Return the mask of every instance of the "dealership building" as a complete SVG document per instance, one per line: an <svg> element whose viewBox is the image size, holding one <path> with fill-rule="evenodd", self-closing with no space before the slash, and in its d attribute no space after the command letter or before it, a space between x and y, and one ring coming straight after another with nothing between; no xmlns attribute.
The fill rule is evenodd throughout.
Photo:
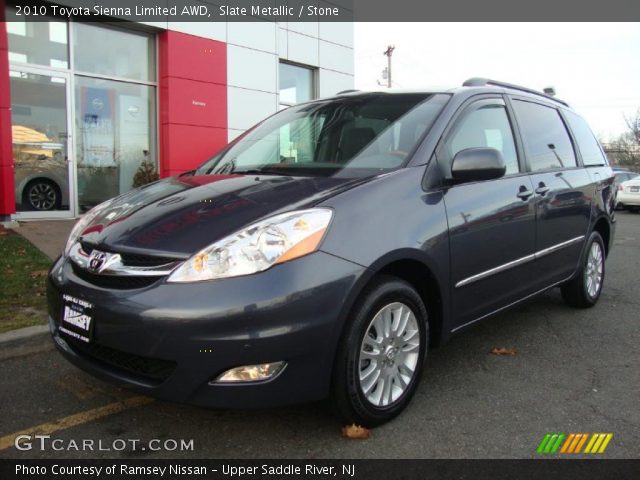
<svg viewBox="0 0 640 480"><path fill-rule="evenodd" d="M69 218L82 214L87 208L154 178L171 176L194 168L255 123L282 108L316 98L329 96L353 87L353 23L343 22L217 22L87 23L75 20L42 22L0 22L0 219ZM283 139L288 149L295 148L295 139Z"/></svg>

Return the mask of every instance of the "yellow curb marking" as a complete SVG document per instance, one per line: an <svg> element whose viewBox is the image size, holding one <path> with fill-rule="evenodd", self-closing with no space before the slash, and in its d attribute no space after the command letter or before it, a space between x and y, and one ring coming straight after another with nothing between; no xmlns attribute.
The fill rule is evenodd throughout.
<svg viewBox="0 0 640 480"><path fill-rule="evenodd" d="M142 396L135 396L94 409L82 412L58 419L52 422L46 423L19 431L0 437L0 451L14 446L15 438L20 435L48 435L60 430L66 429L93 421L97 419L133 408L149 404L155 401L151 398Z"/></svg>

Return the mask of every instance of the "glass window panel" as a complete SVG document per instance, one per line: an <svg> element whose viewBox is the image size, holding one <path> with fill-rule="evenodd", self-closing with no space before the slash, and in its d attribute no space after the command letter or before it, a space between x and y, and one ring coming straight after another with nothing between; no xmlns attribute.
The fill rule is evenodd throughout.
<svg viewBox="0 0 640 480"><path fill-rule="evenodd" d="M390 95L380 94L365 98L319 101L286 109L271 117L258 125L230 147L201 166L198 172L218 174L258 169L267 172L284 171L293 175L356 176L369 176L400 167L431 125L448 99L448 95L406 94Z"/></svg>
<svg viewBox="0 0 640 480"><path fill-rule="evenodd" d="M149 163L157 174L157 167L155 143L155 88L150 86L76 76L75 98L76 114L76 155L77 159L79 204L82 211L105 200L130 190L134 184L134 178L143 161Z"/></svg>
<svg viewBox="0 0 640 480"><path fill-rule="evenodd" d="M7 22L7 27L10 61L22 63L68 68L68 35L66 22L56 21L47 22L43 21L35 22Z"/></svg>
<svg viewBox="0 0 640 480"><path fill-rule="evenodd" d="M12 70L10 74L11 81L12 135L16 207L18 211L42 211L65 210L69 208L67 140L66 82L64 77L54 77L47 75L39 75Z"/></svg>
<svg viewBox="0 0 640 480"><path fill-rule="evenodd" d="M76 71L108 76L125 78L142 81L155 81L155 60L154 37L146 34L102 27L91 24L74 24L74 58Z"/></svg>
<svg viewBox="0 0 640 480"><path fill-rule="evenodd" d="M566 116L570 127L576 139L585 166L607 165L607 161L601 149L599 144L588 125L581 117L570 111L566 111Z"/></svg>
<svg viewBox="0 0 640 480"><path fill-rule="evenodd" d="M284 63L280 63L279 69L280 99L280 104L291 105L308 101L314 99L313 69L293 65Z"/></svg>
<svg viewBox="0 0 640 480"><path fill-rule="evenodd" d="M577 164L571 140L564 124L557 110L553 108L530 102L514 100L513 104L522 134L526 152L531 170L535 171L559 168L575 167Z"/></svg>
<svg viewBox="0 0 640 480"><path fill-rule="evenodd" d="M504 105L485 105L472 111L465 116L452 135L447 144L451 160L460 151L468 148L485 147L494 148L502 152L505 162L507 175L518 173L519 169L515 144L509 120Z"/></svg>

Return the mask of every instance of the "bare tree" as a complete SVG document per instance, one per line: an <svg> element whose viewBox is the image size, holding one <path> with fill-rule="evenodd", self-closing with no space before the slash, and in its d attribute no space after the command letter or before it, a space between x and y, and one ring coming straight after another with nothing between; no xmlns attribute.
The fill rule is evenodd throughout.
<svg viewBox="0 0 640 480"><path fill-rule="evenodd" d="M631 116L627 117L625 114L625 120L627 125L629 129L629 132L633 137L637 145L640 145L640 107L636 112L635 116Z"/></svg>
<svg viewBox="0 0 640 480"><path fill-rule="evenodd" d="M603 147L612 164L626 167L637 171L640 170L640 108L636 114L628 117L625 115L625 121L628 127L628 131L623 133L611 142L603 143Z"/></svg>

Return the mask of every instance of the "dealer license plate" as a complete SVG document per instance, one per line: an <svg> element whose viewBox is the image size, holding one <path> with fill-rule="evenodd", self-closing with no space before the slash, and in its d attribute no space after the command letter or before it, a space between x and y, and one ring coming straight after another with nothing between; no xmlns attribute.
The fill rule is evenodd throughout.
<svg viewBox="0 0 640 480"><path fill-rule="evenodd" d="M92 339L93 325L93 304L84 300L65 294L63 295L62 320L58 330L63 334L67 336L83 342L89 343Z"/></svg>

